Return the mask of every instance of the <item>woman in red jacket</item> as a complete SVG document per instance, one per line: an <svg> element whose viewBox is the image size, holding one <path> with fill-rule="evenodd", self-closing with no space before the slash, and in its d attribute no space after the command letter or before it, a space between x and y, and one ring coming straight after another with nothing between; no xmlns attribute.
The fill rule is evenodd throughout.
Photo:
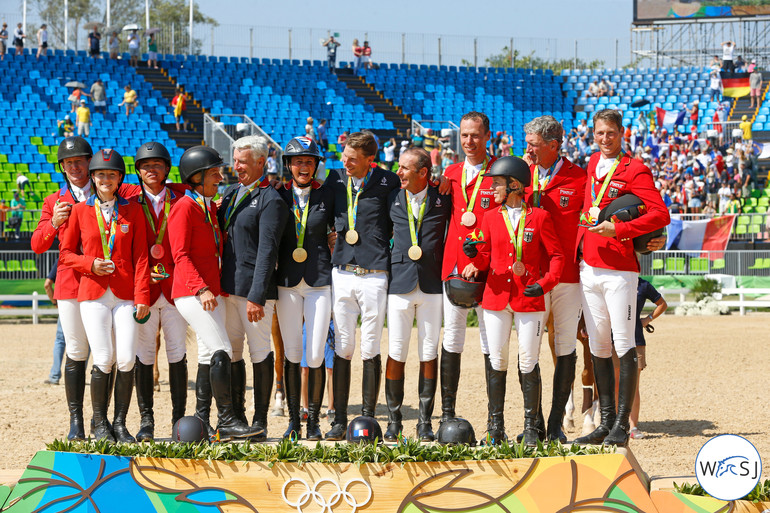
<svg viewBox="0 0 770 513"><path fill-rule="evenodd" d="M496 202L503 205L484 216L481 228L483 243L479 252L471 240L464 243L464 251L473 261L462 271L465 277L470 278L480 271L488 271L481 307L488 338L490 354L485 360L489 407L488 436L491 443L500 443L506 438L503 413L507 375L509 341L512 324L515 323L519 347L519 373L524 402L524 443L533 446L539 441L536 426L540 406L541 382L538 361L542 328L545 323L545 303L543 295L558 283L564 263L564 255L550 216L545 210L529 207L523 201L526 187L530 184L531 176L528 165L519 157L504 157L494 162L486 176L492 177ZM543 262L548 262L548 269L541 268Z"/></svg>
<svg viewBox="0 0 770 513"><path fill-rule="evenodd" d="M92 158L89 167L95 193L89 199L74 206L61 242L60 259L63 264L82 274L78 291L81 315L94 360L91 378L91 389L95 438L121 442L136 442L124 425L134 385L134 369L137 346L138 326L134 319L143 320L149 313L149 284L150 280L144 220L139 206L129 202L116 193L125 176L125 166L122 156L113 150L103 149ZM111 391L110 375L117 361L117 372L115 383L115 414L111 433L107 417L108 398Z"/></svg>
<svg viewBox="0 0 770 513"><path fill-rule="evenodd" d="M223 242L216 215L216 206L211 200L217 193L217 186L222 180L221 168L223 164L221 156L212 147L196 146L185 151L179 163L181 181L191 187L171 210L168 223L169 240L175 266L171 294L177 309L197 334L198 348L198 372L196 380L196 415L207 425L210 435L214 434L209 421L212 395L216 400L218 411L218 427L221 441L260 435L264 430L253 429L238 419L233 410L231 387L231 370L232 348L225 325L226 308L221 296L220 276Z"/></svg>

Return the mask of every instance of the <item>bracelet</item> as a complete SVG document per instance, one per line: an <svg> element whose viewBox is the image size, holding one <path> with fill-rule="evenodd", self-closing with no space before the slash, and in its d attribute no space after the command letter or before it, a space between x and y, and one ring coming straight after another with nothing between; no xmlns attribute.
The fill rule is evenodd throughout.
<svg viewBox="0 0 770 513"><path fill-rule="evenodd" d="M203 293L209 290L209 288L210 287L206 286L202 288L196 293L196 296L200 296Z"/></svg>

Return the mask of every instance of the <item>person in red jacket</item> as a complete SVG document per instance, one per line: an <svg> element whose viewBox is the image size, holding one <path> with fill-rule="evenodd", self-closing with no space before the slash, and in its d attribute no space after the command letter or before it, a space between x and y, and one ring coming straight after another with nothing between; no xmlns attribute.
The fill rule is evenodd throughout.
<svg viewBox="0 0 770 513"><path fill-rule="evenodd" d="M171 296L174 268L168 233L168 220L171 209L184 195L186 187L179 184L165 184L171 165L171 158L167 149L159 142L149 142L141 145L136 153L135 163L142 185L139 193L130 199L140 207L144 214L146 237L151 273L150 298L150 319L139 327L136 372L137 402L141 417L140 429L136 435L137 441L149 441L154 439L154 420L153 403L154 365L156 357L156 333L162 328L169 368L169 381L172 404L172 426L180 418L184 416L187 397L187 365L185 344L187 323L175 307Z"/></svg>
<svg viewBox="0 0 770 513"><path fill-rule="evenodd" d="M524 403L524 420L523 442L531 446L536 445L539 438L536 427L540 404L541 381L538 361L542 331L545 321L545 303L544 294L554 288L559 281L564 264L564 255L550 216L545 210L531 207L524 202L525 189L530 183L530 171L525 161L517 157L503 157L494 162L486 176L492 177L496 203L502 206L484 216L479 236L483 241L479 252L472 240L466 240L462 250L473 260L463 269L463 276L469 278L480 271L488 273L481 305L489 342L489 366L486 372L489 410L487 434L490 443L500 443L506 439L503 412L505 396L511 326L515 322L519 347L518 364Z"/></svg>
<svg viewBox="0 0 770 513"><path fill-rule="evenodd" d="M538 417L538 433L541 439L556 440L566 443L567 439L561 428L566 405L569 399L574 379L576 362L576 337L581 309L581 295L578 266L573 253L585 191L586 174L585 170L559 155L563 134L563 126L552 116L546 115L534 119L524 126L527 149L524 159L531 167L531 184L527 186L525 199L528 205L541 208L551 214L552 219L557 220L554 224L558 238L565 251L565 264L559 283L545 295L546 309L545 320L552 312L554 321L554 347L556 359L553 381L553 395L546 433L543 416Z"/></svg>
<svg viewBox="0 0 770 513"><path fill-rule="evenodd" d="M92 158L89 167L95 193L86 200L74 206L68 221L69 225L61 241L60 262L82 274L77 297L80 304L80 311L94 361L91 377L91 390L95 438L128 443L136 441L126 428L126 419L134 384L134 368L137 344L137 323L149 315L149 272L144 221L139 207L120 196L117 191L125 175L125 166L122 156L113 150L103 149ZM110 375L116 362L118 367L115 382L115 413L111 432L107 417L107 408L110 391Z"/></svg>
<svg viewBox="0 0 770 513"><path fill-rule="evenodd" d="M217 223L216 206L211 200L217 193L217 186L222 180L221 168L224 164L218 152L210 147L195 146L185 151L179 163L181 181L191 187L176 204L169 215L168 232L175 267L171 295L177 309L197 334L198 348L198 371L196 381L196 416L206 424L210 435L215 435L209 421L212 396L216 399L218 411L218 429L221 441L259 436L265 429L253 429L237 417L233 408L231 375L232 346L227 334L226 323L226 310L220 283L223 236Z"/></svg>
<svg viewBox="0 0 770 513"><path fill-rule="evenodd" d="M605 109L594 114L594 137L601 151L592 155L588 165L586 191L575 250L580 263L580 276L583 306L600 403L601 424L591 433L574 441L578 443L626 445L628 441L629 419L637 381L637 356L635 346L635 312L637 286L640 267L634 248L633 238L667 226L670 220L669 213L655 185L650 170L641 162L622 152L622 116L617 110ZM645 204L647 213L627 222L598 221L601 211L614 200L626 194L634 194ZM617 414L615 410L614 366L612 360L613 341L619 361L620 370Z"/></svg>

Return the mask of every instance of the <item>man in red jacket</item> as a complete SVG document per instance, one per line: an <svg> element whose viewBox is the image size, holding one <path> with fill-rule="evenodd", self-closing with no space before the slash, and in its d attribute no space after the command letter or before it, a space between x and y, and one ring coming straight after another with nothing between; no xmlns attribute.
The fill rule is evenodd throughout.
<svg viewBox="0 0 770 513"><path fill-rule="evenodd" d="M588 165L586 190L576 248L580 264L580 278L582 289L582 301L600 401L601 424L591 433L574 441L581 443L626 445L628 440L629 425L628 420L635 392L637 376L637 358L635 346L635 320L636 292L640 267L634 248L633 238L667 226L670 220L668 211L655 185L650 170L639 161L622 152L622 116L617 110L605 109L594 114L594 137L601 151L592 155ZM627 222L598 221L601 210L606 207L615 199L626 194L634 194L646 205L647 213ZM614 367L612 361L613 343L620 362L620 371L617 416L615 410Z"/></svg>

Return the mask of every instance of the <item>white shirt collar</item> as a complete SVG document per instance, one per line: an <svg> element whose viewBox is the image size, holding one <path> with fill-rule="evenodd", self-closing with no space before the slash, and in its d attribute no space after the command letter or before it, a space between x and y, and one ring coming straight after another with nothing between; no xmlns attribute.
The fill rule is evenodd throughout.
<svg viewBox="0 0 770 513"><path fill-rule="evenodd" d="M78 201L84 201L90 196L91 188L91 181L87 182L85 187L81 188L71 183L71 191Z"/></svg>
<svg viewBox="0 0 770 513"><path fill-rule="evenodd" d="M561 156L558 156L556 162L552 176L558 172L563 163L563 160ZM550 167L546 168L538 164L539 176L540 178L544 178L546 174L548 174Z"/></svg>
<svg viewBox="0 0 770 513"><path fill-rule="evenodd" d="M419 204L420 203L426 198L428 189L428 188L427 184L425 188L424 188L419 192L415 194L409 193L409 198L412 200L416 199L417 200Z"/></svg>
<svg viewBox="0 0 770 513"><path fill-rule="evenodd" d="M149 190L145 189L145 193L153 207L157 216L159 214L166 197L166 187L164 186L160 192L156 195L152 194Z"/></svg>
<svg viewBox="0 0 770 513"><path fill-rule="evenodd" d="M600 153L600 158L596 166L595 173L597 178L601 179L608 173L611 168L617 157L612 158L608 158L601 154Z"/></svg>

